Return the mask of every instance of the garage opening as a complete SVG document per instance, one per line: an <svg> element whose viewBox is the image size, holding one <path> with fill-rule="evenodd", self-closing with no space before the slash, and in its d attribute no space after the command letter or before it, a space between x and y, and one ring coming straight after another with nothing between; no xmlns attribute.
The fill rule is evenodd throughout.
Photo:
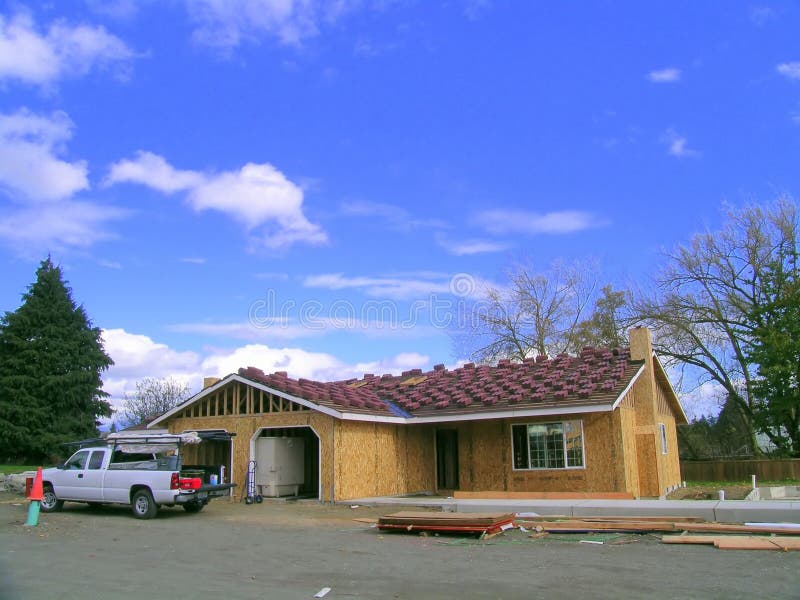
<svg viewBox="0 0 800 600"><path fill-rule="evenodd" d="M188 470L193 469L202 471L209 474L217 474L219 483L230 483L232 470L232 437L236 435L223 430L190 430L196 433L203 440L198 444L187 444L182 447L183 468Z"/></svg>
<svg viewBox="0 0 800 600"><path fill-rule="evenodd" d="M255 476L256 492L264 497L320 498L320 448L319 439L313 428L306 426L292 427L264 428L256 432L251 444L251 459L256 462Z"/></svg>

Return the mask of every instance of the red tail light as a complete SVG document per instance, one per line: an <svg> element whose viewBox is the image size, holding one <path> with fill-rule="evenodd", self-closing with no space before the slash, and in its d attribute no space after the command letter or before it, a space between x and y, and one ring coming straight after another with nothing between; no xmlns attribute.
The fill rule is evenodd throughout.
<svg viewBox="0 0 800 600"><path fill-rule="evenodd" d="M198 477L199 478L180 478L179 482L180 484L180 489L187 490L192 490L199 489L202 484L202 479Z"/></svg>
<svg viewBox="0 0 800 600"><path fill-rule="evenodd" d="M179 489L180 485L179 484L179 475L176 471L171 474L170 489Z"/></svg>

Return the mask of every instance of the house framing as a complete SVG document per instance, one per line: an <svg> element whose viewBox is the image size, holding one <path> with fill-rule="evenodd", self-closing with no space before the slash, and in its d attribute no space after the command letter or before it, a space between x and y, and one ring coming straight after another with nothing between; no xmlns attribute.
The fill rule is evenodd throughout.
<svg viewBox="0 0 800 600"><path fill-rule="evenodd" d="M438 364L431 372L408 371L399 376L386 375L339 382L321 382L290 379L284 372L267 375L252 366L220 379L206 379L204 390L151 422L148 427L167 427L171 433L189 430L222 430L235 434L229 447L209 447L207 455L187 458L201 463L224 464L240 495L245 487L248 461L253 460L255 440L260 436L303 437L306 449L305 480L301 492L325 501L426 492L447 493L462 491L625 493L633 497L661 497L680 482L676 426L687 420L663 367L653 352L648 329L637 328L630 331L630 348L613 350L587 348L579 356L500 363L493 367L468 365L450 371Z"/></svg>

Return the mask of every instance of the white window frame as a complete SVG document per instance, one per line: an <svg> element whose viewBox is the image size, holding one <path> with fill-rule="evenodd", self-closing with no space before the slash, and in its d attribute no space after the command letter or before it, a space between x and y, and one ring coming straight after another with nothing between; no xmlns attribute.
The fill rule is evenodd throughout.
<svg viewBox="0 0 800 600"><path fill-rule="evenodd" d="M662 455L668 454L668 448L666 430L666 425L663 423L659 423L660 435L661 437Z"/></svg>
<svg viewBox="0 0 800 600"><path fill-rule="evenodd" d="M586 470L586 452L585 433L582 419L567 419L559 421L535 422L512 423L510 429L510 434L512 471L528 472L533 471L555 471L582 470ZM545 425L560 424L563 425L569 422L579 423L580 427L581 445L581 454L582 466L567 466L567 460L566 435L564 439L564 467L538 467L518 468L515 466L514 455L514 427L519 426L538 425ZM530 466L530 452L529 450L528 463ZM527 443L530 443L528 438Z"/></svg>

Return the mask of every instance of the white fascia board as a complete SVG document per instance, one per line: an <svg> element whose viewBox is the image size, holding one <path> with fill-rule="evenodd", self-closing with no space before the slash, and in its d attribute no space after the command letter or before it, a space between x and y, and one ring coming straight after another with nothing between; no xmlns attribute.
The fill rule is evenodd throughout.
<svg viewBox="0 0 800 600"><path fill-rule="evenodd" d="M626 387L620 394L613 404L611 409L616 409L623 400L632 387L639 377L645 370L645 365L643 364L635 374L629 383Z"/></svg>
<svg viewBox="0 0 800 600"><path fill-rule="evenodd" d="M405 418L399 417L389 417L351 413L343 413L341 418L345 420L406 424L418 424L485 420L545 416L605 412L613 411L614 407L611 403L602 405L565 407L554 407L543 409L530 408L524 409L516 409L486 413L473 413L462 415L449 415Z"/></svg>

